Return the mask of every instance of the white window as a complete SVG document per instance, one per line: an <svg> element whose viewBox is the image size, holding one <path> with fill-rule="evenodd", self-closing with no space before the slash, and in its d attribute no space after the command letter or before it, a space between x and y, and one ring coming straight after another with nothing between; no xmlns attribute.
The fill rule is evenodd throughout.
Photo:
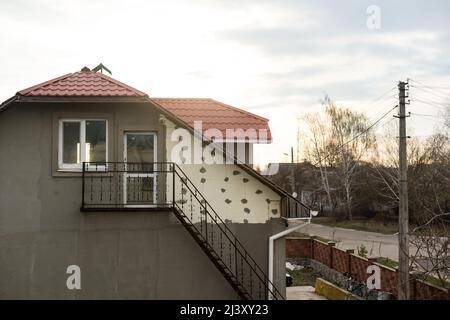
<svg viewBox="0 0 450 320"><path fill-rule="evenodd" d="M108 139L107 120L94 119L92 120L66 119L59 120L59 137L58 160L58 166L59 170L68 171L81 171L83 162L108 162Z"/></svg>

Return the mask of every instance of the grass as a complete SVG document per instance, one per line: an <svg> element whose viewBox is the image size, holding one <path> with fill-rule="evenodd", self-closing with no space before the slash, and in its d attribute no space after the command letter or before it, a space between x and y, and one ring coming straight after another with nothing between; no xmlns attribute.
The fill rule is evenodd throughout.
<svg viewBox="0 0 450 320"><path fill-rule="evenodd" d="M310 267L305 267L301 270L288 270L289 274L293 277L293 286L315 286L315 282L316 278L320 276L320 274L316 272Z"/></svg>
<svg viewBox="0 0 450 320"><path fill-rule="evenodd" d="M450 288L450 282L447 281L443 283L440 279L437 278L430 275L423 275L419 277L422 281L423 281L435 286L443 288ZM377 262L380 264L390 268L395 269L397 268L399 264L397 261L387 258L383 258L379 257L381 258L377 258Z"/></svg>
<svg viewBox="0 0 450 320"><path fill-rule="evenodd" d="M377 263L378 263L385 266L389 268L396 269L398 267L399 263L397 261L387 258L380 257L378 258L377 259Z"/></svg>
<svg viewBox="0 0 450 320"><path fill-rule="evenodd" d="M441 288L445 288L450 289L450 282L446 281L444 281L444 283L438 278L428 275L423 275L420 279L425 282L429 283L433 285Z"/></svg>
<svg viewBox="0 0 450 320"><path fill-rule="evenodd" d="M398 232L398 225L395 223L385 223L371 219L367 219L355 218L351 221L347 220L339 220L335 218L331 217L319 217L317 218L313 218L311 222L315 224L325 225L326 226L335 227L365 231L380 233L385 234L393 234Z"/></svg>

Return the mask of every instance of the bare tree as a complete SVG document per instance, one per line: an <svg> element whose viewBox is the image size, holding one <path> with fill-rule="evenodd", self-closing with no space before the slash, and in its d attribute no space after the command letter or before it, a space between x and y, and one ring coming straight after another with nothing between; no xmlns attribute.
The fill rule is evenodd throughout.
<svg viewBox="0 0 450 320"><path fill-rule="evenodd" d="M379 186L377 189L379 195L388 201L398 204L399 196L398 198L399 187L398 183L399 177L399 154L398 156L399 143L397 134L398 130L398 123L391 123L391 126L386 126L382 134L377 137L377 147L370 161L372 165L372 175L374 179L378 180ZM425 154L423 144L417 137L413 137L408 140L407 156L409 168L414 168L423 163L425 159L423 156Z"/></svg>
<svg viewBox="0 0 450 320"><path fill-rule="evenodd" d="M330 99L327 96L323 102L325 106L325 111L330 120L332 136L331 142L331 149L336 151L332 153L334 165L337 167L337 175L339 182L343 189L343 200L347 214L347 219L352 220L353 216L352 211L354 201L353 197L354 177L361 160L369 157L375 145L375 135L369 129L370 124L365 114L353 111L347 108L339 107Z"/></svg>
<svg viewBox="0 0 450 320"><path fill-rule="evenodd" d="M333 201L334 198L338 206L343 207L346 213L347 218L351 220L353 216L352 211L354 202L353 193L354 182L355 175L361 160L368 156L375 144L375 135L369 130L369 125L367 117L361 113L353 111L347 108L337 106L327 95L322 102L325 110L321 113L307 114L304 118L307 128L307 142L305 146L305 155L310 162L319 167L323 188L327 195L329 204L332 209L336 206ZM329 179L333 173L333 182Z"/></svg>
<svg viewBox="0 0 450 320"><path fill-rule="evenodd" d="M417 277L427 280L428 276L438 278L441 286L448 286L450 274L449 238L450 233L450 142L447 134L442 133L438 133L431 136L424 142L416 137L408 140L408 178L410 223L412 222L410 238L411 270L415 272ZM397 128L391 127L386 129L382 137L378 139L378 152L372 162L373 172L373 177L379 180L378 193L388 200L398 204L398 139L395 135Z"/></svg>
<svg viewBox="0 0 450 320"><path fill-rule="evenodd" d="M420 163L414 168L416 175L410 189L412 192L410 201L414 215L414 219L417 225L412 231L411 242L415 248L411 260L413 270L421 277L430 275L439 279L441 286L446 287L450 278L450 172L450 141L447 135L435 134L426 141Z"/></svg>
<svg viewBox="0 0 450 320"><path fill-rule="evenodd" d="M304 153L307 160L315 165L319 170L323 190L326 194L329 207L332 214L335 206L332 196L332 192L329 175L330 176L329 169L331 165L328 159L327 154L329 150L329 142L331 139L331 132L329 129L330 125L327 118L322 113L309 113L304 116L303 119L306 126L305 137L305 147Z"/></svg>
<svg viewBox="0 0 450 320"><path fill-rule="evenodd" d="M445 126L448 128L446 129L450 129L450 106L449 104L446 108L444 116L445 118Z"/></svg>

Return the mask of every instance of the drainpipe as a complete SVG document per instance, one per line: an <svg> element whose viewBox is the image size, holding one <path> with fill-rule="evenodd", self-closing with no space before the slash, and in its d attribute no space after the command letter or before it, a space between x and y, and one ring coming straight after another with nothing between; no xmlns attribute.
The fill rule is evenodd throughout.
<svg viewBox="0 0 450 320"><path fill-rule="evenodd" d="M274 241L287 235L311 223L311 217L309 217L306 221L306 222L302 224L296 225L279 233L272 235L269 239L269 268L268 273L269 281L268 286L269 290L268 294L269 300L270 300L274 299L271 293L273 289L273 285L274 267Z"/></svg>

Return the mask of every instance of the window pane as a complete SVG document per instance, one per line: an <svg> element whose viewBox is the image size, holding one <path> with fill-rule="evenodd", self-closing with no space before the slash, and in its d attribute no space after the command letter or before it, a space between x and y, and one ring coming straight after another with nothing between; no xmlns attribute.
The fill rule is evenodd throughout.
<svg viewBox="0 0 450 320"><path fill-rule="evenodd" d="M140 163L145 162L154 162L153 156L154 148L154 134L133 134L127 133L127 162L136 162Z"/></svg>
<svg viewBox="0 0 450 320"><path fill-rule="evenodd" d="M63 163L68 164L80 164L80 122L63 122Z"/></svg>
<svg viewBox="0 0 450 320"><path fill-rule="evenodd" d="M106 121L86 121L86 162L106 162Z"/></svg>

